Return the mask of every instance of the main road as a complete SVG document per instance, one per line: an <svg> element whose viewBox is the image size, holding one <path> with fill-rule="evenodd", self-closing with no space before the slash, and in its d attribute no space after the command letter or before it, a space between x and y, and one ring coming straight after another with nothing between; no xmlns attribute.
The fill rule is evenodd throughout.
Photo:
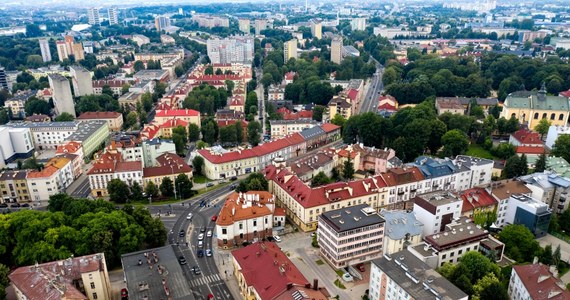
<svg viewBox="0 0 570 300"><path fill-rule="evenodd" d="M217 255L216 251L215 224L212 220L212 216L217 215L226 196L233 189L227 185L187 201L179 203L147 207L153 216L160 215L168 234L168 243L175 245L175 253L177 257L184 256L187 262L182 268L185 276L196 299L205 299L209 294L213 294L217 299L234 299L239 295L232 295L225 282L226 274L220 274L213 257L198 257L197 252L201 250L212 249L213 255ZM203 247L198 248L198 238L201 228L204 234ZM192 269L195 265L201 269L201 275L195 275ZM212 232L212 237L205 237L208 231ZM192 212L192 219L186 218Z"/></svg>
<svg viewBox="0 0 570 300"><path fill-rule="evenodd" d="M378 99L384 87L382 82L383 68L381 64L371 57L370 61L373 61L376 65L376 71L371 79L364 99L360 106L360 113L369 112L376 112L378 104Z"/></svg>

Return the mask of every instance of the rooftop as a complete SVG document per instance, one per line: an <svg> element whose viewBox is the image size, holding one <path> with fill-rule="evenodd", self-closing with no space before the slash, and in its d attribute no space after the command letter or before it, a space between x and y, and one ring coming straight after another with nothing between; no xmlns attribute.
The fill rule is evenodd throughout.
<svg viewBox="0 0 570 300"><path fill-rule="evenodd" d="M560 281L553 276L549 271L549 267L541 264L533 264L531 265L517 265L513 266L513 270L518 276L533 300L559 300L570 299L570 292L560 286Z"/></svg>
<svg viewBox="0 0 570 300"><path fill-rule="evenodd" d="M569 111L570 109L568 98L559 96L554 96L546 95L546 93L541 93L541 91L520 91L518 92L514 92L508 95L503 105L509 108L522 109L547 110L561 111Z"/></svg>
<svg viewBox="0 0 570 300"><path fill-rule="evenodd" d="M452 109L463 110L464 108L459 99L460 98L454 97L437 97L436 100L436 106L440 109Z"/></svg>
<svg viewBox="0 0 570 300"><path fill-rule="evenodd" d="M135 252L122 255L121 259L130 299L144 299L145 295L149 299L168 299L179 300L186 299L190 300L195 299L188 282L178 261L172 245Z"/></svg>
<svg viewBox="0 0 570 300"><path fill-rule="evenodd" d="M510 180L506 179L508 180L504 180L497 182L492 183L486 187L494 197L499 200L504 200L508 199L511 195L520 194L529 194L533 192L529 188L525 186L524 182L517 180Z"/></svg>
<svg viewBox="0 0 570 300"><path fill-rule="evenodd" d="M414 199L416 204L418 204L418 200L425 202L430 206L435 207L445 205L456 202L462 202L462 200L456 195L451 192L447 191L435 191L433 192L426 193L416 196Z"/></svg>
<svg viewBox="0 0 570 300"><path fill-rule="evenodd" d="M122 114L118 112L110 112L107 111L103 112L85 112L81 114L81 115L77 117L78 120L87 119L112 119L122 117Z"/></svg>
<svg viewBox="0 0 570 300"><path fill-rule="evenodd" d="M399 210L389 211L383 210L379 213L385 220L385 233L390 239L395 240L399 240L404 239L407 235L411 236L422 235L423 225L416 217L415 214L416 213Z"/></svg>
<svg viewBox="0 0 570 300"><path fill-rule="evenodd" d="M495 205L497 204L497 200L496 200L483 188L479 187L475 187L464 191L460 193L460 196L463 201L462 209L462 213L469 211L474 211L479 208L483 208Z"/></svg>
<svg viewBox="0 0 570 300"><path fill-rule="evenodd" d="M515 132L511 134L511 136L522 144L540 145L544 145L541 139L539 134L523 128L524 129L520 129Z"/></svg>
<svg viewBox="0 0 570 300"><path fill-rule="evenodd" d="M90 138L92 135L103 127L108 127L107 121L101 120L90 120L88 121L82 121L79 125L76 131L71 134L66 140L71 141L79 141L83 142Z"/></svg>
<svg viewBox="0 0 570 300"><path fill-rule="evenodd" d="M327 211L321 214L319 218L333 227L337 232L341 232L378 224L381 224L385 222L383 218L372 208L366 204L358 205L335 210Z"/></svg>
<svg viewBox="0 0 570 300"><path fill-rule="evenodd" d="M488 232L477 225L471 222L471 220L466 218L462 218L457 222L446 225L444 231L442 232L424 237L424 240L434 248L439 251L455 247L462 244L479 241L489 236Z"/></svg>
<svg viewBox="0 0 570 300"><path fill-rule="evenodd" d="M246 220L252 218L256 218L271 214L272 210L275 206L275 197L271 193L264 191L249 191L245 193L234 192L228 196L221 209L215 225L222 226L227 226L232 224L237 221Z"/></svg>
<svg viewBox="0 0 570 300"><path fill-rule="evenodd" d="M403 250L390 256L386 255L379 259L373 260L372 263L379 268L394 281L414 299L434 299L434 296L444 300L467 299L468 295L463 292L425 263L420 260L407 250Z"/></svg>

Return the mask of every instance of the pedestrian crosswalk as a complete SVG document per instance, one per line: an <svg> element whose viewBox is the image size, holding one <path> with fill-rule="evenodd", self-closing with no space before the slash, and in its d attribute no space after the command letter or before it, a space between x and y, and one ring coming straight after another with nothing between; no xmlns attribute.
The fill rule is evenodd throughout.
<svg viewBox="0 0 570 300"><path fill-rule="evenodd" d="M222 281L222 279L219 274L212 274L214 275L205 276L201 276L198 278L191 281L190 285L193 287L210 284L215 282L218 281Z"/></svg>

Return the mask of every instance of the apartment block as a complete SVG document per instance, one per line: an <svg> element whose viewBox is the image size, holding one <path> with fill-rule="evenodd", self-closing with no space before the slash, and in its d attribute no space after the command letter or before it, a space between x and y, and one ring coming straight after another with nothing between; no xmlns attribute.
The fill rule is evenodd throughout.
<svg viewBox="0 0 570 300"><path fill-rule="evenodd" d="M542 237L547 234L552 214L552 210L544 203L529 196L518 194L520 195L515 194L510 196L505 217L505 225L512 224L521 224L528 228L536 237Z"/></svg>
<svg viewBox="0 0 570 300"><path fill-rule="evenodd" d="M322 39L322 22L319 20L313 19L309 21L310 25L311 33L313 37L314 38L318 39Z"/></svg>
<svg viewBox="0 0 570 300"><path fill-rule="evenodd" d="M340 64L342 61L342 56L343 38L339 36L335 36L332 40L331 45L331 61L335 63Z"/></svg>
<svg viewBox="0 0 570 300"><path fill-rule="evenodd" d="M41 54L43 62L49 62L52 60L51 51L51 50L49 46L49 41L46 39L40 39L39 42Z"/></svg>
<svg viewBox="0 0 570 300"><path fill-rule="evenodd" d="M99 9L97 8L89 8L87 13L88 17L88 24L91 25L100 25L101 21L100 20Z"/></svg>
<svg viewBox="0 0 570 300"><path fill-rule="evenodd" d="M297 46L298 41L297 39L293 39L284 43L284 60L286 63L289 59L294 58L296 59L298 57Z"/></svg>
<svg viewBox="0 0 570 300"><path fill-rule="evenodd" d="M391 255L406 249L410 246L414 246L420 244L422 241L422 237L423 223L417 220L414 213L401 210L380 210L380 216L385 219L385 223L383 247L383 254L387 254Z"/></svg>
<svg viewBox="0 0 570 300"><path fill-rule="evenodd" d="M126 162L115 160L114 161L100 160L95 163L88 173L89 181L91 189L91 195L94 197L104 197L108 196L107 183L113 179L119 179L131 186L135 181L141 186L143 186L143 169L141 161Z"/></svg>
<svg viewBox="0 0 570 300"><path fill-rule="evenodd" d="M92 78L91 72L90 72L81 66L75 65L70 67L70 74L72 78L72 84L74 92L75 97L79 97L81 96L94 94Z"/></svg>
<svg viewBox="0 0 570 300"><path fill-rule="evenodd" d="M53 96L52 98L55 106L54 110L56 115L66 112L75 117L75 108L74 101L72 96L70 84L68 79L62 75L56 74L49 74L48 78L50 86L53 92Z"/></svg>
<svg viewBox="0 0 570 300"><path fill-rule="evenodd" d="M28 170L19 170L15 171L11 170L7 170L0 173L0 191L2 199L0 200L4 203L16 202L21 203L28 202L31 200L30 195L28 188L26 179Z"/></svg>
<svg viewBox="0 0 570 300"><path fill-rule="evenodd" d="M542 264L532 264L530 265L519 265L513 266L508 288L508 294L510 299L515 300L537 299L560 300L570 299L570 293L565 287L564 283L557 278L557 272L550 267Z"/></svg>
<svg viewBox="0 0 570 300"><path fill-rule="evenodd" d="M239 30L244 33L246 34L250 34L251 28L251 23L249 19L238 19Z"/></svg>
<svg viewBox="0 0 570 300"><path fill-rule="evenodd" d="M298 120L270 120L271 134L271 138L281 138L285 136L300 132L306 129L314 127L319 123L311 119L300 119Z"/></svg>
<svg viewBox="0 0 570 300"><path fill-rule="evenodd" d="M438 233L444 230L445 226L461 216L463 200L451 192L445 191L436 191L419 195L413 198L414 204L413 211L420 222L424 224L423 235L426 236Z"/></svg>
<svg viewBox="0 0 570 300"><path fill-rule="evenodd" d="M3 126L0 129L0 165L5 166L6 163L10 163L19 158L27 158L32 156L34 152L34 143L31 131L27 128L14 128Z"/></svg>
<svg viewBox="0 0 570 300"><path fill-rule="evenodd" d="M240 37L236 36L231 38L219 39L219 38L207 40L207 54L213 64L225 64L236 63L251 64L253 60L254 44L252 37Z"/></svg>
<svg viewBox="0 0 570 300"><path fill-rule="evenodd" d="M527 187L522 181L516 180L501 180L503 181L494 182L489 184L485 186L485 188L489 194L495 198L498 202L497 219L495 223L498 227L503 227L507 221L506 217L507 211L509 204L509 200L511 195L525 195L530 197L532 194L532 190Z"/></svg>
<svg viewBox="0 0 570 300"><path fill-rule="evenodd" d="M113 7L107 10L108 14L109 25L115 25L119 24L119 17L117 8Z"/></svg>

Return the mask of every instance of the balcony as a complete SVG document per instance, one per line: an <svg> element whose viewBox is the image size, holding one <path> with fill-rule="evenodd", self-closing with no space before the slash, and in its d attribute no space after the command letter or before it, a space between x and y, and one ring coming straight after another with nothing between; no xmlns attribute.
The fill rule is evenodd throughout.
<svg viewBox="0 0 570 300"><path fill-rule="evenodd" d="M405 194L405 191L397 191L399 192L396 194L401 195Z"/></svg>

